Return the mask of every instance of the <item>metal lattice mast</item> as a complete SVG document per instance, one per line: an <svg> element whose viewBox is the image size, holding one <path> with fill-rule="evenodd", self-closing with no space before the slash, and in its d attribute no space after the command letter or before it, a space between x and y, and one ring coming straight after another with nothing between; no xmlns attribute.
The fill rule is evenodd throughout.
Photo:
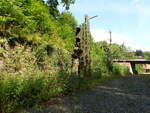
<svg viewBox="0 0 150 113"><path fill-rule="evenodd" d="M74 52L73 56L72 54L73 59L76 59L78 62L78 74L80 74L82 72L86 74L87 76L87 72L89 74L91 66L90 50L91 34L90 35L89 20L88 15L85 15L85 19L83 24L79 27L76 30L76 42Z"/></svg>
<svg viewBox="0 0 150 113"><path fill-rule="evenodd" d="M91 37L89 27L89 20L88 15L85 15L85 19L83 24L79 27L77 28L76 33L76 42L75 47L76 49L74 51L73 58L78 60L78 74L82 72L87 73L89 73L90 69L91 62L90 53L90 45Z"/></svg>
<svg viewBox="0 0 150 113"><path fill-rule="evenodd" d="M90 54L90 43L91 39L90 32L89 23L89 19L88 15L85 15L85 37L84 35L85 39L85 59L84 57L85 61L85 67L86 65L85 70L87 72L91 71L90 70L91 61Z"/></svg>

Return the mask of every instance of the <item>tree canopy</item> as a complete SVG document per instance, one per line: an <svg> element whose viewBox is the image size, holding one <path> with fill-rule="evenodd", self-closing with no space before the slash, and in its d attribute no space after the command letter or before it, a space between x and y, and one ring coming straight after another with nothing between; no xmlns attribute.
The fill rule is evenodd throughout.
<svg viewBox="0 0 150 113"><path fill-rule="evenodd" d="M46 5L41 2L42 1L34 0L4 0L0 1L0 29L1 37L5 37L10 38L14 37L17 38L22 38L33 41L33 42L38 43L38 42L41 43L41 42L46 43L56 35L58 34L62 34L58 36L55 37L62 37L63 39L69 37L70 39L72 34L73 36L73 30L74 30L76 25L77 25L76 21L72 15L71 13L65 12L61 14L60 15L58 20L55 20L51 14L50 15L49 10ZM70 5L68 4L73 2L66 1L62 1L62 3L65 3L66 5ZM61 26L64 25L64 27Z"/></svg>
<svg viewBox="0 0 150 113"><path fill-rule="evenodd" d="M77 23L73 15L68 11L63 12L58 14L57 19L56 19L54 15L51 13L49 9L52 6L48 6L48 0L46 3L39 0L1 0L0 3L0 42L1 46L3 46L7 43L14 46L14 44L19 43L20 43L32 46L31 47L36 49L36 52L37 62L42 62L50 60L50 58L47 58L47 55L51 55L54 49L58 51L54 53L59 57L62 57L54 61L58 61L57 63L65 65L66 64L62 62L65 58L66 57L64 56L69 57L69 56L73 50L75 33L75 28L77 25ZM66 4L67 6L74 2L66 1L65 0L60 2ZM57 8L56 6L56 10L58 10Z"/></svg>
<svg viewBox="0 0 150 113"><path fill-rule="evenodd" d="M41 0L44 4L45 2L45 4L48 8L49 9L49 13L55 17L57 17L59 14L58 6L61 5L64 7L65 7L66 10L69 10L70 5L74 3L76 1L74 0Z"/></svg>

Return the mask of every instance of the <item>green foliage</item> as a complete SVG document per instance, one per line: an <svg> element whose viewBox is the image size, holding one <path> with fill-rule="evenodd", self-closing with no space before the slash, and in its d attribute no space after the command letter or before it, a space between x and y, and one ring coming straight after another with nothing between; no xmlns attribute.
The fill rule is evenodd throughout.
<svg viewBox="0 0 150 113"><path fill-rule="evenodd" d="M6 75L1 77L0 80L0 89L1 87L0 94L0 107L1 113L9 113L16 112L16 109L23 108L23 109L27 109L41 102L46 101L50 98L53 97L59 96L65 94L72 93L81 90L85 90L96 86L97 84L105 82L107 79L107 81L113 78L113 76L111 75L101 77L96 75L89 77L81 78L77 75L72 75L70 76L66 73L58 73L54 75L47 74L46 72L38 71L40 70L35 70L35 74L31 73L27 75L21 74L16 76L12 75Z"/></svg>
<svg viewBox="0 0 150 113"><path fill-rule="evenodd" d="M136 64L135 67L138 74L144 74L144 69L141 64Z"/></svg>
<svg viewBox="0 0 150 113"><path fill-rule="evenodd" d="M62 12L62 13L59 17L59 21L61 25L65 25L65 24L69 25L72 29L76 29L75 28L77 25L77 23L75 19L72 14L73 13L67 12Z"/></svg>
<svg viewBox="0 0 150 113"><path fill-rule="evenodd" d="M114 59L130 59L134 58L134 53L128 48L127 48L123 45L119 45L114 43L114 44L109 45L107 42L103 41L101 42L97 42L93 44L92 49L91 55L92 57L92 69L94 73L95 74L101 76L103 76L104 72L107 75L109 75L109 73L113 73L116 76L123 76L130 75L129 69L127 67L117 64L113 64L112 61Z"/></svg>
<svg viewBox="0 0 150 113"><path fill-rule="evenodd" d="M77 23L74 17L71 13L67 12L63 12L60 16L58 20L59 22L59 27L58 32L59 30L59 36L64 40L65 46L66 49L71 52L72 49L73 51L75 39L75 29L77 25ZM67 41L67 45L66 43Z"/></svg>
<svg viewBox="0 0 150 113"><path fill-rule="evenodd" d="M69 12L58 13L58 7L61 3L67 10L72 3L76 0L50 0L46 1L40 0L1 0L0 3L0 72L1 70L0 79L0 112L5 113L10 113L15 112L16 109L20 108L31 107L40 102L45 101L52 97L70 93L74 92L74 91L87 89L93 87L97 84L113 78L117 76L112 76L111 71L112 66L114 74L122 75L127 74L127 69L121 66L112 65L112 59L117 58L122 59L132 57L126 54L130 52L126 47L115 44L112 44L111 47L105 42L101 42L93 43L91 39L91 59L92 63L91 67L92 71L91 74L93 75L87 77L83 75L70 74L71 72L72 58L71 56L74 49L75 35L75 27L78 25L73 15Z"/></svg>
<svg viewBox="0 0 150 113"><path fill-rule="evenodd" d="M143 53L143 57L146 59L150 60L150 52L148 51L144 52Z"/></svg>
<svg viewBox="0 0 150 113"><path fill-rule="evenodd" d="M117 76L129 76L130 74L128 67L120 65L121 64L113 64L113 71L112 72Z"/></svg>
<svg viewBox="0 0 150 113"><path fill-rule="evenodd" d="M72 15L72 14L68 12L60 14L60 15L57 20L53 18L49 11L48 7L40 1L38 0L26 0L28 1L20 0L18 1L14 0L8 1L10 0L3 0L1 1L0 2L0 36L1 40L0 43L2 46L6 44L9 42L8 46L13 44L13 46L16 46L16 42L25 45L32 45L31 49L35 49L35 54L36 60L39 65L47 65L45 66L51 65L51 64L47 62L51 60L50 55L52 55L52 52L56 51L57 55L61 61L61 65L64 64L68 64L69 60L65 62L62 62L63 57L64 58L66 59L71 57L71 53L73 49L73 45L75 34L75 27L77 24L75 19ZM68 4L68 5L73 2L66 1L62 1L62 3ZM57 51L61 51L61 54L58 54L59 52ZM62 67L65 68L67 67Z"/></svg>
<svg viewBox="0 0 150 113"><path fill-rule="evenodd" d="M133 59L134 57L134 55L129 48L128 48L123 45L119 45L114 43L115 44L112 44L110 48L111 50L112 59L122 59L120 60L127 59Z"/></svg>
<svg viewBox="0 0 150 113"><path fill-rule="evenodd" d="M1 72L0 76L3 76L8 74L8 75L13 73L13 75L16 75L24 73L32 72L33 70L33 73L35 68L36 70L37 66L35 65L36 63L36 59L34 55L31 51L31 47L26 48L23 46L19 45L14 48L15 49L9 50L11 49L6 50L2 48L1 47L0 59L2 62L0 66L0 70Z"/></svg>
<svg viewBox="0 0 150 113"><path fill-rule="evenodd" d="M21 108L26 108L31 107L39 103L47 100L52 97L70 93L80 90L84 90L95 86L100 83L102 83L111 79L117 76L113 76L109 72L109 70L106 64L108 61L106 52L101 48L99 48L99 44L97 44L93 49L92 54L93 54L92 58L94 59L93 61L92 70L93 68L92 76L87 76L69 75L69 71L71 64L71 59L69 53L65 53L68 51L64 51L62 47L56 46L58 50L54 50L53 54L49 55L52 57L48 58L47 53L44 53L44 47L40 46L35 50L31 51L31 48L24 48L23 46L19 45L15 47L12 52L10 49L4 51L3 55L6 56L10 56L5 58L6 65L10 70L1 71L0 84L1 91L0 92L0 108L2 113L8 113L15 112L16 109ZM41 71L36 64L38 59L38 63L41 63L39 64L44 66L41 69L45 71ZM39 58L44 58L44 60L40 59ZM3 69L7 69L6 67ZM35 53L36 55L33 54ZM57 68L59 67L60 69Z"/></svg>
<svg viewBox="0 0 150 113"><path fill-rule="evenodd" d="M109 72L109 68L108 68L110 64L110 60L108 56L108 52L105 51L105 48L107 48L107 45L105 46L106 43L104 42L105 43L97 42L99 43L94 43L92 47L91 55L92 61L92 70L96 73L100 73L100 74L104 73L108 73Z"/></svg>
<svg viewBox="0 0 150 113"><path fill-rule="evenodd" d="M28 35L35 34L38 34L35 36L33 35L33 37L38 38L34 40L37 42L41 42L41 40L45 41L47 41L42 38L42 34L45 33L50 33L52 29L53 24L52 19L51 19L47 8L40 2L36 0L30 0L30 2L25 1L21 0L18 1L14 0L9 1L5 0L1 0L3 1L0 1L0 22L0 30L3 35L1 36L4 37L11 38L9 37L26 38L28 41ZM29 41L31 39L30 37ZM39 33L36 33L37 32Z"/></svg>
<svg viewBox="0 0 150 113"><path fill-rule="evenodd" d="M75 35L75 31L74 31L76 24L76 22L73 16L69 13L62 13L62 15L60 15L59 20L54 20L50 14L48 9L44 4L39 1L35 0L26 1L22 0L17 1L15 0L8 1L3 0L1 1L0 2L0 29L1 37L10 38L17 38L20 40L26 40L33 43L34 44L50 45L50 47L52 43L51 43L53 38L58 37L65 39L67 38L68 39L64 41L68 41L73 40L73 36Z"/></svg>
<svg viewBox="0 0 150 113"><path fill-rule="evenodd" d="M57 9L57 6L61 4L63 4L64 7L68 10L70 5L74 3L76 1L74 0L59 0L61 1L57 0L46 0L49 7L50 5L50 8Z"/></svg>
<svg viewBox="0 0 150 113"><path fill-rule="evenodd" d="M49 13L55 17L55 19L58 15L59 17L59 12L58 7L59 5L63 5L63 8L64 6L66 10L69 10L70 5L74 3L76 1L74 0L43 0L41 1L46 1L46 5L47 5L49 9Z"/></svg>
<svg viewBox="0 0 150 113"><path fill-rule="evenodd" d="M0 94L0 107L2 111L0 112L5 113L9 113L14 112L15 109L19 107L28 107L32 106L53 96L56 96L62 92L65 84L61 84L61 81L57 81L59 80L57 75L54 76L50 75L46 75L46 73L38 71L32 75L21 75L15 76L11 75L1 77L0 82L1 85L0 86L1 89Z"/></svg>
<svg viewBox="0 0 150 113"><path fill-rule="evenodd" d="M69 9L70 4L72 4L76 1L74 0L61 0L61 4L62 2L63 4L66 8L67 9Z"/></svg>

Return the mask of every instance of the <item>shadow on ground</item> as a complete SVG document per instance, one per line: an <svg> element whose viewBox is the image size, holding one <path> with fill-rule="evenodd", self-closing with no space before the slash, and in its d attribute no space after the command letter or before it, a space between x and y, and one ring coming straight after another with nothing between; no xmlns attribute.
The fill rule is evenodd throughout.
<svg viewBox="0 0 150 113"><path fill-rule="evenodd" d="M51 101L46 104L47 105L39 109L31 109L27 111L30 113L150 113L150 76L131 76L133 77L118 78L113 80L108 84L102 86L98 86L97 88L91 90L76 94L73 96L63 97L65 98L53 99L56 101Z"/></svg>

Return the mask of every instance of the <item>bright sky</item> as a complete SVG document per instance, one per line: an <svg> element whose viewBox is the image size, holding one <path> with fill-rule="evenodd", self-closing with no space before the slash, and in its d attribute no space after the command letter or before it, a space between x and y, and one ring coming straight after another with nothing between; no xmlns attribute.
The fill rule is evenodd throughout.
<svg viewBox="0 0 150 113"><path fill-rule="evenodd" d="M71 11L78 21L80 25L83 21L83 17L86 13L87 14L91 17L97 15L98 15L98 17L90 21L92 35L95 41L108 40L109 36L108 31L111 30L112 32L112 36L113 42L119 43L120 44L124 43L126 46L130 46L133 50L137 49L141 49L144 51L150 51L150 0L76 0L75 4L71 6Z"/></svg>

